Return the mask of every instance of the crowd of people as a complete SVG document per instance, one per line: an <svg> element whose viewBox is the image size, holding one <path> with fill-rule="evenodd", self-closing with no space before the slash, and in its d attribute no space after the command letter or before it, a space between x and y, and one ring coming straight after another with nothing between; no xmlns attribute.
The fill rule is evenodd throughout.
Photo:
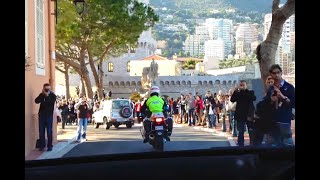
<svg viewBox="0 0 320 180"><path fill-rule="evenodd" d="M247 81L241 80L238 87L231 89L225 95L221 90L217 93L213 93L209 91L203 96L197 92L194 96L192 93L186 94L181 94L181 96L175 99L172 97L163 97L170 110L175 124L187 124L190 126L201 126L209 128L217 128L217 123L222 123L222 129L225 133L228 130L234 137L238 137L238 146L244 146L244 134L247 130L250 140L250 145L261 145L264 138L267 145L293 145L291 126L291 122L294 118L292 111L295 107L295 91L293 85L282 79L282 68L278 65L273 65L269 71L270 74L266 81L266 93L262 100L258 102L256 106L253 104L256 99L255 92L247 88ZM144 98L135 103L135 114L138 119L141 112L141 108L144 103ZM229 127L225 127L227 119L229 122Z"/></svg>
<svg viewBox="0 0 320 180"><path fill-rule="evenodd" d="M191 93L183 95L175 99L172 97L163 97L167 109L163 112L168 112L173 118L174 123L181 124L187 124L190 126L203 126L209 128L217 128L217 123L222 123L222 127L224 132L228 130L234 137L238 137L238 146L244 146L244 134L247 130L250 140L250 145L260 146L265 138L265 144L277 146L294 144L291 129L292 112L295 107L295 87L282 78L282 70L280 66L276 64L270 67L269 75L266 81L266 93L262 100L253 105L256 100L255 92L247 88L247 82L243 80L239 82L239 86L224 93L221 90L217 93L213 93L208 90L204 96L198 93L194 95ZM92 100L80 93L76 99L72 98L58 97L52 92L49 84L44 84L42 93L35 99L35 103L40 104L39 115L39 138L37 142L37 147L42 151L45 146L45 129L47 129L48 143L48 151L52 150L52 116L55 106L58 117L58 121L61 121L62 129L67 125L78 124L77 134L77 142L86 141L86 133L87 123L91 121L92 115L98 109L101 102L104 98L100 102L96 92ZM131 107L133 110L136 118L143 120L143 106L147 98L132 102ZM229 127L225 127L227 118L229 122ZM111 90L106 95L111 98Z"/></svg>
<svg viewBox="0 0 320 180"><path fill-rule="evenodd" d="M77 138L77 142L84 141L86 141L86 134L87 124L91 122L92 122L92 115L94 111L95 108L93 108L98 102L93 103L95 102L84 95L80 93L79 98L71 98L67 100L64 96L58 97L60 96L57 97L56 102L56 111L58 123L61 122L62 129L65 129L66 124L67 125L74 125L74 124L78 126L77 132L78 136Z"/></svg>

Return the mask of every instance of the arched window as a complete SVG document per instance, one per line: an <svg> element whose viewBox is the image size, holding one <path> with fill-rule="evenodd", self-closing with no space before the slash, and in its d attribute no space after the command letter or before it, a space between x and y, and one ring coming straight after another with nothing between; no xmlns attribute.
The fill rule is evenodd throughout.
<svg viewBox="0 0 320 180"><path fill-rule="evenodd" d="M113 64L114 63L109 62L108 65L108 72L113 72L113 67L114 69Z"/></svg>
<svg viewBox="0 0 320 180"><path fill-rule="evenodd" d="M130 61L128 61L127 64L127 72L130 72Z"/></svg>

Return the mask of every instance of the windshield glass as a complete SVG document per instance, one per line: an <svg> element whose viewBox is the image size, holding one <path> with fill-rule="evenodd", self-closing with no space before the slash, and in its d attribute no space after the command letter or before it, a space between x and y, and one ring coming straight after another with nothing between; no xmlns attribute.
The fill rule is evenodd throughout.
<svg viewBox="0 0 320 180"><path fill-rule="evenodd" d="M113 101L112 104L112 108L115 109L119 109L125 106L129 106L129 101L125 100L116 100L118 101Z"/></svg>
<svg viewBox="0 0 320 180"><path fill-rule="evenodd" d="M26 40L25 125L25 160L35 160L68 157L145 152L177 151L199 149L214 149L218 147L269 146L295 146L295 16L287 6L275 8L277 4L270 1L235 1L197 0L92 0L77 1L63 0L56 1L34 0L26 0ZM272 20L272 14L284 12L289 16L286 21ZM43 18L52 13L59 16L49 18ZM154 113L163 113L164 117L154 116Z"/></svg>

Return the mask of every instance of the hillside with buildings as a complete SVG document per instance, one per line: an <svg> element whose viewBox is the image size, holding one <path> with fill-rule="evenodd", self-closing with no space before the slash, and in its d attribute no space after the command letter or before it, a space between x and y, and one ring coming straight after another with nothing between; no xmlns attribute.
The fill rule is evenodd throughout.
<svg viewBox="0 0 320 180"><path fill-rule="evenodd" d="M260 1L252 0L150 0L150 5L155 9L156 13L160 16L160 20L153 29L153 35L157 41L162 41L161 50L163 56L170 58L175 54L179 56L190 56L183 49L183 44L189 35L195 35L196 27L204 23L206 19L211 18L232 20L232 24L243 23L254 23L258 25L257 29L262 33L263 33L262 25L265 14L271 11L271 1L267 0L258 0ZM196 56L203 58L203 55Z"/></svg>

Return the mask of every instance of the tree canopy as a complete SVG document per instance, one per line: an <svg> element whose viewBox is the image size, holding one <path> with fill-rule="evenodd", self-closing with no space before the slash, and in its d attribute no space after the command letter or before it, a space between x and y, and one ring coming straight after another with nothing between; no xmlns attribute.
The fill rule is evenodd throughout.
<svg viewBox="0 0 320 180"><path fill-rule="evenodd" d="M59 3L58 18L58 24L56 27L56 47L58 60L68 63L84 80L86 85L90 92L88 95L91 96L92 92L92 88L88 73L87 66L89 63L95 79L96 84L99 90L100 95L102 92L102 78L98 78L98 74L103 77L103 71L100 69L98 73L93 62L98 62L101 66L103 60L107 59L106 57L111 55L116 56L120 55L128 51L129 48L134 48L141 33L154 25L159 19L158 15L156 15L153 9L149 6L136 0L87 0L87 10L80 16L75 12L73 2L69 0L63 0Z"/></svg>

